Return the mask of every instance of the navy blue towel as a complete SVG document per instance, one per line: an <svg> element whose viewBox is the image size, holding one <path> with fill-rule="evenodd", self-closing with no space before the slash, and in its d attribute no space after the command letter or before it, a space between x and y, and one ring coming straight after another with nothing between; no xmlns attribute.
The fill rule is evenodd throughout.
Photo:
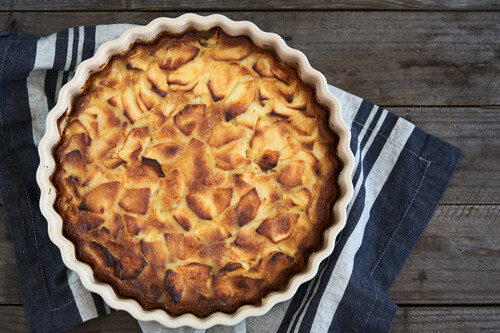
<svg viewBox="0 0 500 333"><path fill-rule="evenodd" d="M352 132L351 146L356 162L353 180L355 195L348 208L348 221L334 252L321 266L316 278L301 286L292 300L277 305L265 316L245 320L227 331L292 332L344 332L348 331L383 332L389 329L397 308L387 296L387 292L428 223L462 155L458 149L424 132L407 121L365 100L331 86L330 90L340 101L344 118ZM76 67L83 60L91 56L102 42L116 38L130 25L113 25L92 27L75 27L44 38L3 30L0 35L0 188L14 244L17 268L23 301L30 328L35 332L56 332L66 330L92 318L114 311L107 306L100 297L85 290L74 272L68 271L60 259L59 251L48 238L46 222L39 211L39 190L34 176L40 160L36 148L45 128L45 117L55 103L60 87L70 80ZM153 322L139 322L143 330L160 331L161 327Z"/></svg>

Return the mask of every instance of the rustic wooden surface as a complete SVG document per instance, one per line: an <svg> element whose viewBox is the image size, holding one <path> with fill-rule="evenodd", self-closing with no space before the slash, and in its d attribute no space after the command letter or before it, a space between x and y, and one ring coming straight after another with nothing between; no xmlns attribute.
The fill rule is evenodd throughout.
<svg viewBox="0 0 500 333"><path fill-rule="evenodd" d="M422 331L500 331L500 13L500 1L445 1L418 0L408 1L312 1L305 5L303 1L270 0L266 1L169 1L166 5L160 0L144 2L136 0L128 1L0 0L0 27L41 35L46 35L71 26L113 23L129 23L144 24L159 16L178 16L182 11L207 12L220 12L235 20L251 20L264 30L278 33L288 40L289 45L305 52L314 67L324 73L331 84L370 100L411 121L428 132L460 148L463 152L462 160L430 223L388 295L400 306L391 329L395 332ZM0 331L28 331L20 296L11 241L3 209L0 205ZM86 323L71 331L139 332L138 324L127 313L118 312Z"/></svg>
<svg viewBox="0 0 500 333"><path fill-rule="evenodd" d="M498 9L499 2L495 0L412 0L405 1L397 0L346 0L332 1L312 0L308 1L294 0L257 0L235 1L227 0L217 1L195 0L190 1L180 0L172 0L168 1L156 0L145 1L141 0L115 0L111 1L91 0L47 0L43 1L35 0L4 0L2 4L2 10L7 11L21 10L54 11L94 10L113 10L117 11L132 10L158 10L181 11L210 10L214 11L233 10L270 10L283 9L306 10L342 10L365 9L392 10L397 9L430 10L442 9L451 10L471 10Z"/></svg>

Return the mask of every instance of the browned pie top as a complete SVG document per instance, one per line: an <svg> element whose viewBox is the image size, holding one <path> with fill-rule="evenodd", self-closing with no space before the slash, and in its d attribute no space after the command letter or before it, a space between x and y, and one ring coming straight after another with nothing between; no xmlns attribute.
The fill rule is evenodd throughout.
<svg viewBox="0 0 500 333"><path fill-rule="evenodd" d="M89 79L82 95L77 98L70 113L60 121L61 141L56 152L58 167L54 177L58 191L57 210L63 216L65 233L75 242L79 256L90 264L98 277L110 283L123 295L137 298L147 309L162 308L173 314L189 312L201 316L217 310L231 311L243 304L259 302L269 291L283 287L289 274L302 268L309 253L319 246L322 231L330 219L330 206L336 195L335 182L338 166L334 153L336 138L327 128L326 111L317 104L310 88L299 80L296 72L269 52L259 49L245 37L230 37L217 28L206 32L192 32L179 36L163 36L151 43L134 45L126 54L114 57L102 71Z"/></svg>

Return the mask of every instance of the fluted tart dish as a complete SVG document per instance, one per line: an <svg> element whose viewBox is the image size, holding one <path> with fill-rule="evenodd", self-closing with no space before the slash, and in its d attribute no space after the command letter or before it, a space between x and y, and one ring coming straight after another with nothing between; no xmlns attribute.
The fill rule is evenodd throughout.
<svg viewBox="0 0 500 333"><path fill-rule="evenodd" d="M97 69L83 63L74 77L80 84L80 90L60 90L66 100L61 102L61 96L51 116L64 104L68 108L48 119L47 132L57 136L49 145L47 133L40 145L42 160L38 177L47 176L54 193L48 193L42 184L42 210L51 210L49 221L57 214L57 238L64 238L63 260L67 255L89 290L105 288L104 296L113 295L110 306L126 308L132 302L138 311L128 311L142 320L154 319L169 327L185 325L201 328L217 324L235 324L245 310L269 308L273 295L291 297L290 289L296 289L295 281L316 271L320 260L331 252L335 236L345 222L345 207L353 189L350 180L352 157L348 148L348 131L341 120L338 105L332 95L320 98L325 89L324 77L314 81L316 73L300 63L301 57L291 62L271 43L265 43L251 34L255 26L242 22L250 32L242 33L225 27L240 24L216 15L194 21L195 15L185 15L175 20L186 24L172 24L172 19L158 19L142 29L143 37L122 35L119 51L104 44L95 56L102 61ZM43 154L50 148L52 160ZM187 318L198 318L194 324L188 323ZM44 205L52 201L52 210Z"/></svg>

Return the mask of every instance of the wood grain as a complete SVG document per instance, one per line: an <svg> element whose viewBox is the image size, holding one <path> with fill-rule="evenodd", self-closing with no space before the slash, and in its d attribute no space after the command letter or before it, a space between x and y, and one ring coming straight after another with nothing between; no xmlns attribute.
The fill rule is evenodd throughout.
<svg viewBox="0 0 500 333"><path fill-rule="evenodd" d="M118 311L108 315L90 320L68 331L72 333L97 332L103 332L110 333L114 332L119 333L124 333L141 332L140 328L136 320L126 312L122 311ZM24 310L22 306L0 306L0 328L0 332L29 332L29 328L26 319Z"/></svg>
<svg viewBox="0 0 500 333"><path fill-rule="evenodd" d="M29 329L27 321L24 310L22 306L0 306L0 331L5 332L29 332Z"/></svg>
<svg viewBox="0 0 500 333"><path fill-rule="evenodd" d="M324 73L329 83L383 106L456 106L500 105L500 21L496 12L426 12L424 16L420 12L356 11L337 11L331 12L315 11L303 12L288 11L279 13L273 12L225 12L230 18L238 20L251 20L264 30L276 32L289 40L289 45L303 51L308 56L312 66ZM144 24L159 16L178 16L170 12L71 12L65 13L43 12L0 13L0 19L8 28L41 35L46 35L71 26L116 23L131 23Z"/></svg>
<svg viewBox="0 0 500 333"><path fill-rule="evenodd" d="M136 332L142 332L136 319L127 313L123 311L118 311L102 317L99 317L84 323L68 331L74 333L79 333L96 332L100 331L105 332L115 332L119 333Z"/></svg>
<svg viewBox="0 0 500 333"><path fill-rule="evenodd" d="M144 1L136 0L116 1L104 1L94 0L86 1L82 0L74 1L64 0L60 1L54 0L41 1L31 0L4 0L2 4L1 10L9 11L24 10L54 11L109 10L160 10L164 11L215 10L226 10L230 8L234 10L277 10L281 9L308 10L348 10L357 9L390 10L396 9L419 10L432 9L461 10L496 9L500 7L498 1L492 0L463 0L459 1L447 0L421 0L401 1L397 0L369 1L357 1L353 0L331 1L312 0L307 2L296 0L274 0L268 1L260 0L235 2L230 0L214 1L204 1L198 0L190 1L176 0L164 1L160 0Z"/></svg>
<svg viewBox="0 0 500 333"><path fill-rule="evenodd" d="M393 332L486 332L498 332L500 329L500 307L464 308L466 307L450 308L441 307L439 308L431 308L409 307L407 308L400 308L397 313L390 331Z"/></svg>
<svg viewBox="0 0 500 333"><path fill-rule="evenodd" d="M499 265L500 251L500 206L478 205L476 206L439 206L423 235L389 292L390 298L399 305L404 304L480 304L485 303L496 304L500 299L500 269Z"/></svg>

